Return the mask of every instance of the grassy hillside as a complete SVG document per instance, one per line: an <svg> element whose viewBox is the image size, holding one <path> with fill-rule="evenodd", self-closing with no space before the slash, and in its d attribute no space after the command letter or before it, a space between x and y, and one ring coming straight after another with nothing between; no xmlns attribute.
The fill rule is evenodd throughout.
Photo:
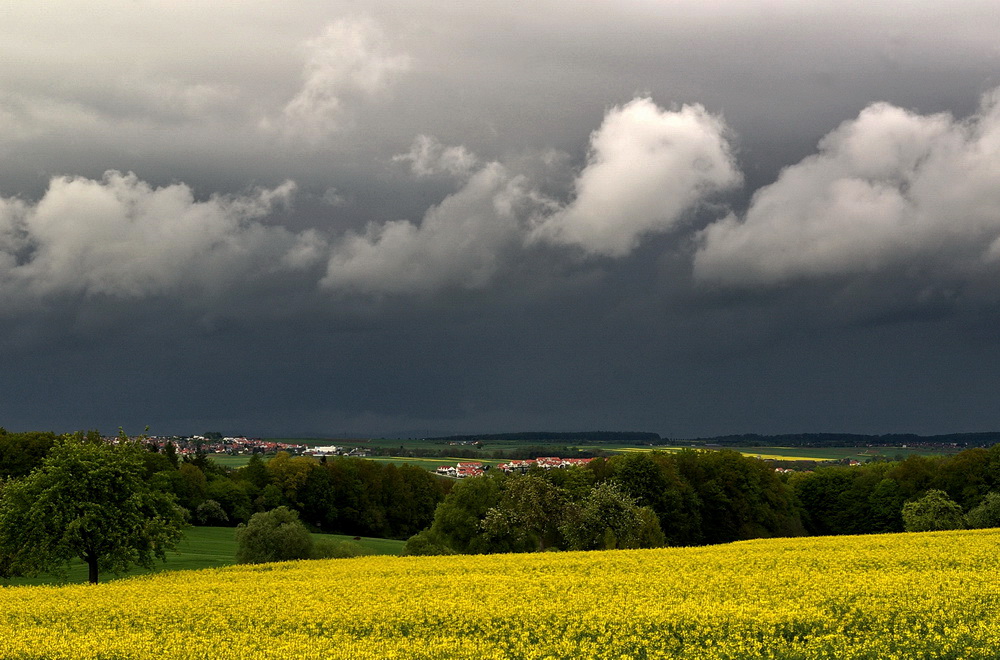
<svg viewBox="0 0 1000 660"><path fill-rule="evenodd" d="M711 547L608 552L444 557L371 557L165 573L95 586L0 588L0 658L123 658L469 658L713 658L840 658L995 658L1000 639L999 530L894 535L761 540Z"/></svg>
<svg viewBox="0 0 1000 660"><path fill-rule="evenodd" d="M177 551L168 553L166 562L158 562L154 570L136 569L128 574L132 576L168 571L215 568L231 565L235 562L236 545L233 527L190 527L185 532L185 537L179 545ZM82 562L76 561L70 567L67 580L56 576L42 576L30 578L18 578L7 581L0 581L0 585L7 584L15 586L57 584L65 582L72 584L88 582L87 568ZM373 538L363 538L357 542L376 554L398 555L401 551L405 541ZM329 534L313 534L314 539L353 540L353 537ZM113 580L128 576L101 575L101 581Z"/></svg>

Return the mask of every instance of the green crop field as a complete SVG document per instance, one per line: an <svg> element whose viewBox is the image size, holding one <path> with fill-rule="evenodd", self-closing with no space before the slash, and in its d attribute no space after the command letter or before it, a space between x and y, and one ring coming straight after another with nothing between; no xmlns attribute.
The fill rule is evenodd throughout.
<svg viewBox="0 0 1000 660"><path fill-rule="evenodd" d="M225 454L209 454L209 457L217 464L234 469L245 466L250 461L250 455L244 454L235 455Z"/></svg>
<svg viewBox="0 0 1000 660"><path fill-rule="evenodd" d="M168 571L214 568L235 564L236 545L233 527L189 527L176 552L168 552L166 562L158 562L153 570L136 569L123 576L102 575L102 581L117 579L123 577ZM397 555L401 553L404 541L398 540L362 537L357 543L378 555ZM20 585L59 584L65 581L58 576L39 576L31 578L17 578L0 582L0 584ZM87 583L87 568L81 561L71 563L65 583ZM329 534L313 534L314 540L328 539L336 541L355 540L352 536Z"/></svg>

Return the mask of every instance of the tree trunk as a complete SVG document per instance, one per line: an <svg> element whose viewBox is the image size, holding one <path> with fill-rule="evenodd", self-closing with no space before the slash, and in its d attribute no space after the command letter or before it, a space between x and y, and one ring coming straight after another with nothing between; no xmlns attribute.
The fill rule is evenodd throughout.
<svg viewBox="0 0 1000 660"><path fill-rule="evenodd" d="M98 563L96 554L89 554L86 558L86 562L88 566L89 578L89 582L92 584L98 584Z"/></svg>

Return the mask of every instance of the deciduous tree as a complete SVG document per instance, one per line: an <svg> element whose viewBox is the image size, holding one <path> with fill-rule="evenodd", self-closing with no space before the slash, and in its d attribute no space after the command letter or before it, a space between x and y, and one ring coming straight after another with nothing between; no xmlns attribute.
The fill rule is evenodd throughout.
<svg viewBox="0 0 1000 660"><path fill-rule="evenodd" d="M949 498L944 491L932 489L919 499L904 504L902 514L905 530L911 532L960 529L964 527L963 515L961 506Z"/></svg>
<svg viewBox="0 0 1000 660"><path fill-rule="evenodd" d="M655 547L664 545L665 539L654 512L648 507L639 507L634 499L625 494L614 482L605 482L596 486L579 505L569 507L562 529L570 550L583 550Z"/></svg>
<svg viewBox="0 0 1000 660"><path fill-rule="evenodd" d="M542 551L559 543L561 535L558 527L563 521L563 511L566 505L566 494L540 475L509 475L502 484L502 493L499 503L487 511L481 525L490 550L494 552L513 552Z"/></svg>
<svg viewBox="0 0 1000 660"><path fill-rule="evenodd" d="M282 506L271 511L254 514L246 525L240 525L236 530L237 551L236 558L238 563L260 563L310 558L313 544L311 535L299 519L298 514L286 507Z"/></svg>
<svg viewBox="0 0 1000 660"><path fill-rule="evenodd" d="M174 548L182 535L185 514L170 495L153 489L146 480L142 445L122 437L117 445L88 441L75 435L58 440L39 467L26 477L7 483L0 501L0 557L4 557L8 573L30 575L59 571L76 557L87 563L90 583L97 583L100 571L123 572L135 565L151 568L155 559L165 560L165 551Z"/></svg>
<svg viewBox="0 0 1000 660"><path fill-rule="evenodd" d="M481 524L490 509L499 503L501 495L501 485L503 477L486 476L465 479L456 484L449 495L437 506L431 531L435 538L452 551L472 554L490 552L490 547L481 531Z"/></svg>
<svg viewBox="0 0 1000 660"><path fill-rule="evenodd" d="M981 503L970 511L965 517L967 526L974 529L979 528L987 528L1000 527L1000 493L996 492L990 492L983 499Z"/></svg>

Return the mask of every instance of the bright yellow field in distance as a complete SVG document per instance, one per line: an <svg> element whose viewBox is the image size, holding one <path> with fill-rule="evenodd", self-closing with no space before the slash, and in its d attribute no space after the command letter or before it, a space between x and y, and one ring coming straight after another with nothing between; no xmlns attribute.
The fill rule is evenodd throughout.
<svg viewBox="0 0 1000 660"><path fill-rule="evenodd" d="M746 456L763 459L767 459L787 461L800 461L835 460L828 458L818 458L815 456L801 456L795 455L794 450L788 449L789 453L761 453L753 449L748 449L736 447L726 449L733 449ZM673 447L665 447L647 448L638 447L634 448L621 448L616 451L628 453L629 452L649 452L654 450L669 453L675 453L681 451L687 448Z"/></svg>
<svg viewBox="0 0 1000 660"><path fill-rule="evenodd" d="M568 658L834 658L838 659L995 658L1000 641L1000 529L961 532L765 540L710 547L606 552L413 558L384 556L165 573L93 586L0 588L0 657L7 658L379 658Z"/></svg>

